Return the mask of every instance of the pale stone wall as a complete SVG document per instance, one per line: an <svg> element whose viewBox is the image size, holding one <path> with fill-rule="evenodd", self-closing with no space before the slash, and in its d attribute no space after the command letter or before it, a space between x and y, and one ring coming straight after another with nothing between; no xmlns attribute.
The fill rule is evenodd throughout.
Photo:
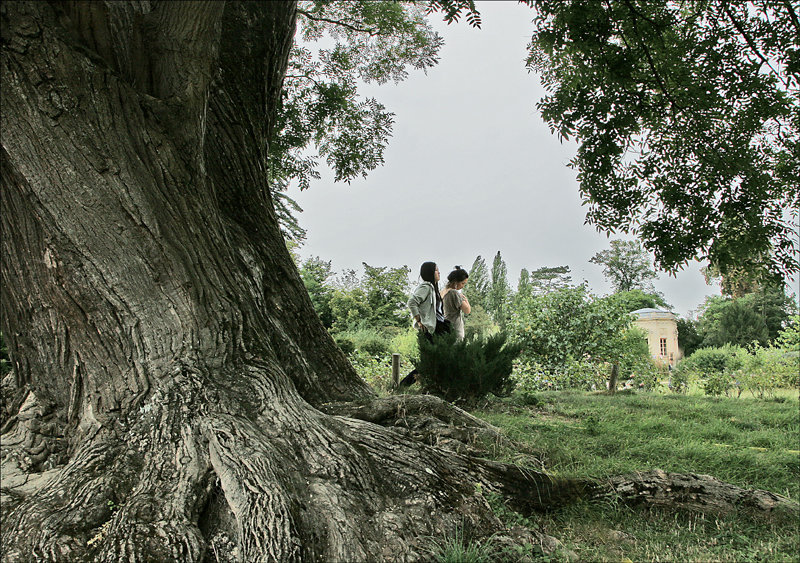
<svg viewBox="0 0 800 563"><path fill-rule="evenodd" d="M673 366L683 357L678 345L678 334L676 318L672 312L648 309L633 312L638 316L633 323L646 331L650 355L654 358ZM662 338L665 342L662 347Z"/></svg>

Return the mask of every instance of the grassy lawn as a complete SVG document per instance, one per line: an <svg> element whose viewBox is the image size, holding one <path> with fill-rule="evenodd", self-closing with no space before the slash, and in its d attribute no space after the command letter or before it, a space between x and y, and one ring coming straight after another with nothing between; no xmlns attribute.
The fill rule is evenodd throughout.
<svg viewBox="0 0 800 563"><path fill-rule="evenodd" d="M472 413L505 430L508 436L520 443L554 475L599 477L651 469L709 474L742 487L766 489L798 500L800 491L800 415L797 392L787 392L773 401L750 398L712 398L692 395L622 394L611 396L574 391L541 393L536 404L525 406L511 400L492 401ZM592 504L585 503L526 523L555 536L584 561L797 561L800 550L800 533L797 522L767 522L739 514L721 518L685 513L676 514L659 510L632 510L614 503ZM495 451L496 458L508 461L518 460L518 451ZM498 507L498 512L511 521L520 518Z"/></svg>

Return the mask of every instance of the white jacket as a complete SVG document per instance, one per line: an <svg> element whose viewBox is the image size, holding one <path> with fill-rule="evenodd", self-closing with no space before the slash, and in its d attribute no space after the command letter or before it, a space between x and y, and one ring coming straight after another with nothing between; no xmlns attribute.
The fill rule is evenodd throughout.
<svg viewBox="0 0 800 563"><path fill-rule="evenodd" d="M435 333L436 325L436 314L435 307L436 299L433 284L429 282L423 281L413 292L407 303L413 318L419 315L421 323L431 334ZM415 319L414 324L415 328L420 328Z"/></svg>

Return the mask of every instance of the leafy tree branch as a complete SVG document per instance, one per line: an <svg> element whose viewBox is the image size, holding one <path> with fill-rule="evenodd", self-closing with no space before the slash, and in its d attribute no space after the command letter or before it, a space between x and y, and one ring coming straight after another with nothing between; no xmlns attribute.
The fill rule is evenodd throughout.
<svg viewBox="0 0 800 563"><path fill-rule="evenodd" d="M298 8L297 13L302 16L312 21L331 24L345 27L355 32L366 33L372 36L378 35L378 32L374 29L362 27L340 20L336 20L318 16L309 11Z"/></svg>

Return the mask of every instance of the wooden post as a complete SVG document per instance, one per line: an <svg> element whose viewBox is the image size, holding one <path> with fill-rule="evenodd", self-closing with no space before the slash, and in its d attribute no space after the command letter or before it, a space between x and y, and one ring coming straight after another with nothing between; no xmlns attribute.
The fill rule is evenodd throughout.
<svg viewBox="0 0 800 563"><path fill-rule="evenodd" d="M392 384L394 389L397 389L399 386L400 378L400 374L399 370L400 366L400 354L394 353L392 355Z"/></svg>
<svg viewBox="0 0 800 563"><path fill-rule="evenodd" d="M608 386L609 384L608 392L610 395L614 395L616 391L617 383L618 376L619 364L615 363L612 367L609 381Z"/></svg>

